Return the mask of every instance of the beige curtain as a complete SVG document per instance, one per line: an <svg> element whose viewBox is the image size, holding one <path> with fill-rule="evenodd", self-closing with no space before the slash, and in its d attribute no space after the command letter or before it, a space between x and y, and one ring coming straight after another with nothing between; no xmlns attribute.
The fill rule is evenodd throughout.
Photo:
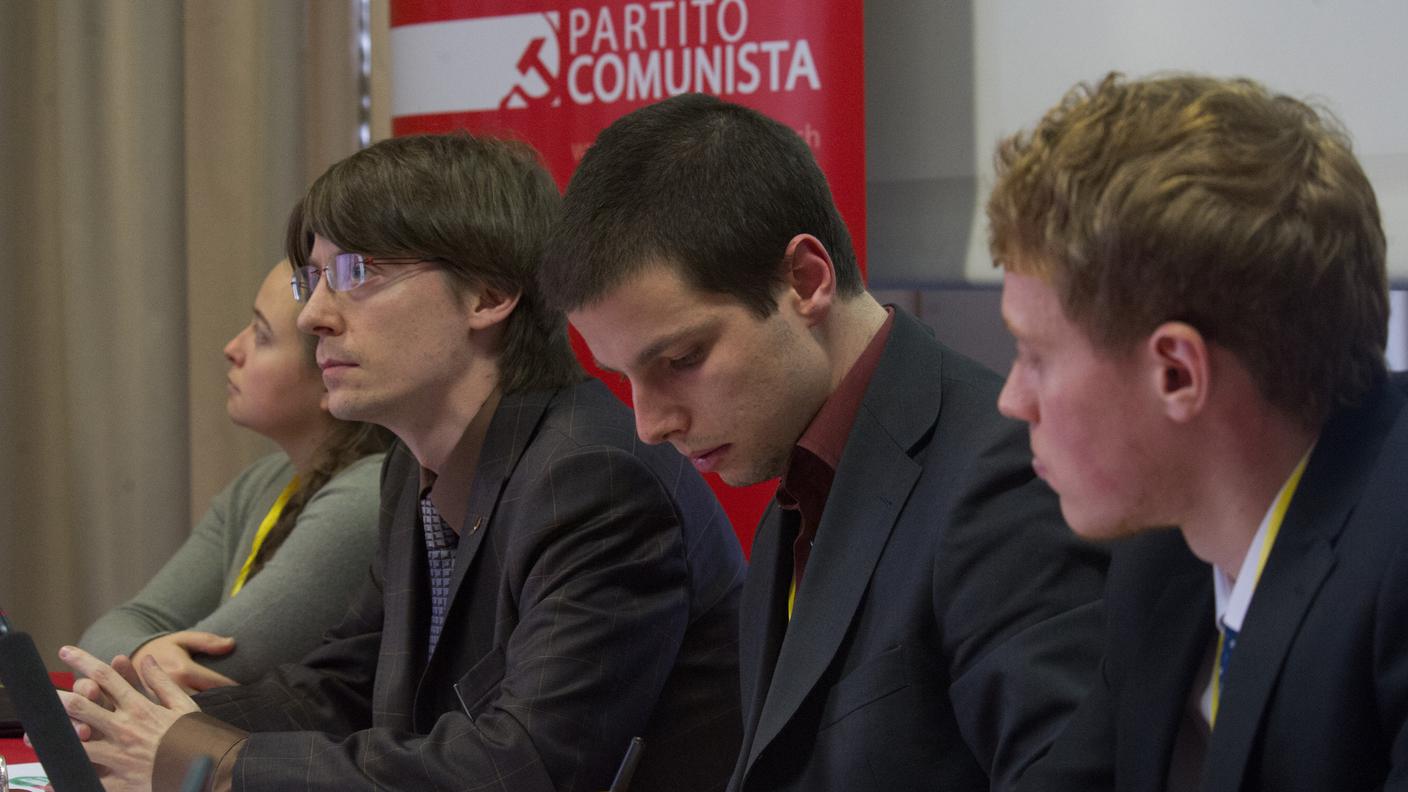
<svg viewBox="0 0 1408 792"><path fill-rule="evenodd" d="M58 645L73 641L92 618L136 591L181 542L214 493L268 446L260 437L232 426L224 414L224 343L247 321L254 289L280 253L285 213L312 178L358 146L358 0L141 0L5 0L0 3L0 606L33 635L53 668Z"/></svg>

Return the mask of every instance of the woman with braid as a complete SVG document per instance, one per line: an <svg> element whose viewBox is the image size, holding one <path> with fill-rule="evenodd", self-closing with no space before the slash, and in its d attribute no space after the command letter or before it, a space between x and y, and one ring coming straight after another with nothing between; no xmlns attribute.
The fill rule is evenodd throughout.
<svg viewBox="0 0 1408 792"><path fill-rule="evenodd" d="M300 659L342 615L366 576L375 547L381 459L389 435L378 426L338 420L326 410L326 394L314 356L315 340L298 332L295 323L299 308L290 291L288 263L279 262L266 277L255 298L252 321L224 347L229 364L227 410L232 420L273 440L282 449L250 465L216 497L190 537L136 597L99 618L84 634L79 645L103 659L126 653L136 661L150 653L188 692L251 681L275 665ZM289 233L301 233L301 213L295 209Z"/></svg>

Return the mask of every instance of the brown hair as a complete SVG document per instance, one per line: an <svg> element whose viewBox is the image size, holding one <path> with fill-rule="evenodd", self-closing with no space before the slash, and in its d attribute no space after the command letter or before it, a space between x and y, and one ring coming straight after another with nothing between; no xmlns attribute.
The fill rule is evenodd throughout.
<svg viewBox="0 0 1408 792"><path fill-rule="evenodd" d="M271 559L293 530L302 511L323 486L346 467L366 456L384 451L389 446L392 435L388 430L374 424L343 420L333 417L331 430L316 452L311 470L288 500L274 525L260 546L247 579L252 579ZM291 211L286 230L285 242L291 269L305 265L312 246L312 237L304 229L303 201L299 200ZM305 362L316 370L316 336L304 334L302 338L307 353Z"/></svg>
<svg viewBox="0 0 1408 792"><path fill-rule="evenodd" d="M758 112L702 94L684 94L647 106L618 119L599 135L578 166L565 195L563 220L555 227L539 281L551 303L571 312L598 300L653 262L674 266L684 281L702 292L729 296L764 319L776 311L778 290L784 283L783 257L789 240L802 232L816 236L833 259L838 292L848 298L865 290L849 232L834 204L828 184L809 147L793 129Z"/></svg>
<svg viewBox="0 0 1408 792"><path fill-rule="evenodd" d="M1096 86L1078 85L1031 130L1000 142L996 155L997 181L987 205L991 251L998 267L1050 279L1069 318L1105 349L1127 350L1165 321L1184 321L1241 359L1267 401L1314 426L1333 408L1356 403L1384 374L1387 319L1386 245L1374 192L1352 153L1347 136L1329 114L1251 82L1182 75L1127 82L1113 72Z"/></svg>
<svg viewBox="0 0 1408 792"><path fill-rule="evenodd" d="M355 153L330 167L311 187L304 201L305 231L322 236L344 250L370 255L423 257L441 262L447 270L466 284L489 287L520 298L506 325L499 368L503 391L563 387L586 378L569 344L564 314L545 305L538 292L536 278L547 234L560 213L561 195L533 149L525 143L459 133L391 138Z"/></svg>

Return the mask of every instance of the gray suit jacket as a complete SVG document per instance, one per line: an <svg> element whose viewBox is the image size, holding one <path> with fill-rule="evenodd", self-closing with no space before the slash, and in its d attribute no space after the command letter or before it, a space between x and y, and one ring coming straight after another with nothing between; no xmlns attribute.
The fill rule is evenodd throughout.
<svg viewBox="0 0 1408 792"><path fill-rule="evenodd" d="M795 529L774 503L758 529L743 599L740 665L745 739L730 788L744 792L787 789L799 792L1009 789L1023 770L1044 752L1088 687L1097 666L1102 622L1099 602L1105 553L1076 540L1060 517L1055 495L1033 475L1025 431L996 413L999 377L943 346L915 319L897 308L893 328L854 423L822 517L790 624L785 613Z"/></svg>
<svg viewBox="0 0 1408 792"><path fill-rule="evenodd" d="M595 380L557 391L508 394L501 401L485 437L465 516L444 515L463 525L445 627L433 656L426 658L430 591L418 509L419 465L402 445L390 451L383 476L382 534L369 585L340 626L301 664L283 667L254 685L206 693L198 701L208 714L254 732L234 768L235 790L470 789L522 792L606 789L631 736L644 735L648 745L633 790L704 790L722 788L738 741L735 628L743 564L736 538L707 485L672 449L639 444L630 412Z"/></svg>

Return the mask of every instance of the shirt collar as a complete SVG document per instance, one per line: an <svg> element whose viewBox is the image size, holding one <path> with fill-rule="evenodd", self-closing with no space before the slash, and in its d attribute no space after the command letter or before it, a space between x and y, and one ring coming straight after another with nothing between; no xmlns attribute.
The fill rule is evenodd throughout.
<svg viewBox="0 0 1408 792"><path fill-rule="evenodd" d="M496 387L470 422L460 440L437 472L423 466L420 469L420 494L422 498L428 494L436 510L447 525L459 535L466 515L472 482L489 424L500 402L501 392Z"/></svg>
<svg viewBox="0 0 1408 792"><path fill-rule="evenodd" d="M1287 493L1293 482L1298 482L1297 473L1308 458L1314 447L1313 443L1283 483L1266 511L1241 563L1235 582L1217 566L1213 566L1214 586L1216 609L1216 624L1240 632L1262 570L1262 560L1268 556L1271 548L1267 546L1271 523L1278 503Z"/></svg>
<svg viewBox="0 0 1408 792"><path fill-rule="evenodd" d="M813 501L812 514L806 515L814 527L829 491L831 479L837 469L860 406L882 355L894 321L894 309L886 305L887 317L838 385L819 410L796 443L778 491L779 504L787 508L796 508L799 502ZM817 482L824 484L824 491L816 491L814 487ZM830 475L817 476L820 470Z"/></svg>
<svg viewBox="0 0 1408 792"><path fill-rule="evenodd" d="M894 309L886 305L887 317L835 390L827 399L796 444L814 453L834 470L839 467L840 459L869 384L877 367L893 324Z"/></svg>

